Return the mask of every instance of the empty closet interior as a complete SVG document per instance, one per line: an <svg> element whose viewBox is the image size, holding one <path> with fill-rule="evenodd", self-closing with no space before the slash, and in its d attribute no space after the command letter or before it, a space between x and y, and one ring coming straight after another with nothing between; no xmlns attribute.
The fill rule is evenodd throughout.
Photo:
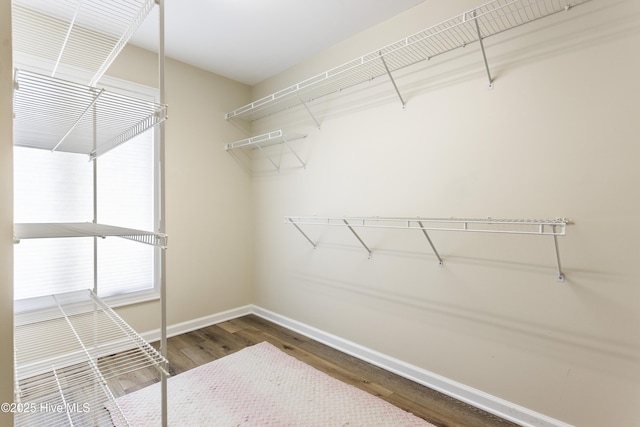
<svg viewBox="0 0 640 427"><path fill-rule="evenodd" d="M251 314L268 320L519 425L632 425L640 421L632 408L640 393L640 358L637 253L639 203L636 194L640 97L638 49L640 8L636 0L508 0L439 2L426 0L257 83L245 83L165 54L165 0L132 0L113 2L12 0L14 199L13 247L15 283L33 282L14 294L15 401L24 405L61 404L75 411L15 413L15 425L127 425L107 380L138 370L155 369L160 380L163 426L168 418L167 384L171 363L167 355L167 337ZM134 34L152 23L158 39L153 49L133 43ZM81 170L75 178L56 176L55 167ZM84 242L77 259L73 246L48 246L50 242ZM30 205L21 192L37 187L38 203ZM70 159L67 166L44 166L49 158ZM52 248L39 264L32 256ZM41 169L44 179L27 181ZM228 40L202 40L207 43L234 43Z"/></svg>

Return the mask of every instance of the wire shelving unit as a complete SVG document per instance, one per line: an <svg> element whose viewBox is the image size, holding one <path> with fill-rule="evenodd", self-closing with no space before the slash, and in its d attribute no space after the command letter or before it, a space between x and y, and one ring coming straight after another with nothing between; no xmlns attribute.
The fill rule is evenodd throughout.
<svg viewBox="0 0 640 427"><path fill-rule="evenodd" d="M498 234L511 234L549 236L553 237L557 266L557 274L556 279L561 282L565 280L565 276L562 270L559 251L558 236L566 236L566 226L573 223L568 218L544 219L513 219L477 218L433 218L411 217L352 217L288 216L284 218L286 224L292 224L315 249L317 245L300 226L322 226L345 227L352 233L371 259L373 252L355 229L361 228L402 229L420 231L425 237L438 260L439 265L443 266L444 262L427 231L487 233Z"/></svg>
<svg viewBox="0 0 640 427"><path fill-rule="evenodd" d="M69 0L50 2L35 0L14 0L12 4L14 74L14 145L24 147L88 155L94 163L98 157L154 127L158 127L160 199L164 201L164 120L168 117L164 99L164 0L132 0L113 2L90 0ZM160 203L160 221L155 232L98 224L95 211L92 223L14 223L14 243L24 239L83 237L101 238L116 236L159 247L160 269L160 350L153 348L97 296L97 283L90 289L16 301L14 342L15 358L15 401L23 410L16 414L15 424L20 426L127 425L125 414L121 412L107 383L109 379L144 368L153 367L160 373L161 389L162 426L167 426L167 393L168 362L166 356L166 288L165 251L167 242L164 205ZM99 81L140 25L154 8L159 13L159 103L118 94L97 87Z"/></svg>
<svg viewBox="0 0 640 427"><path fill-rule="evenodd" d="M240 118L253 121L302 105L311 113L307 104L325 96L372 80L384 76L388 76L403 106L405 102L393 76L393 72L465 46L478 42L484 62L490 87L493 83L483 42L486 38L557 13L566 11L589 0L494 0L468 11L348 62L283 89L229 112L225 114L225 119ZM313 120L318 123L312 113Z"/></svg>

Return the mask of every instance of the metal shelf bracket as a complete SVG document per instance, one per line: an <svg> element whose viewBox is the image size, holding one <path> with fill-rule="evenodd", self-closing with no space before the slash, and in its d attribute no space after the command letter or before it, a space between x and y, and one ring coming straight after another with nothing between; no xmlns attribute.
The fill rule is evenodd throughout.
<svg viewBox="0 0 640 427"><path fill-rule="evenodd" d="M480 46L487 75L488 79L488 88L492 90L494 85L493 80L488 63L482 35L480 30L479 23L477 17L476 11L474 9L471 13L472 18L475 22L475 26L477 33L478 37L478 41Z"/></svg>
<svg viewBox="0 0 640 427"><path fill-rule="evenodd" d="M418 221L418 225L420 226L421 230L426 238L431 247L439 262L438 263L440 267L443 267L443 261L441 257L435 247L426 230L422 222L423 221Z"/></svg>
<svg viewBox="0 0 640 427"><path fill-rule="evenodd" d="M386 61L385 61L384 57L381 52L379 52L380 58L383 64L387 74L388 75L397 95L402 105L402 106L403 111L406 107L405 102L391 73Z"/></svg>
<svg viewBox="0 0 640 427"><path fill-rule="evenodd" d="M319 122L316 118L311 110L307 104L302 98L300 95L301 94L298 94L301 104L302 104L315 123L318 129L322 128Z"/></svg>
<svg viewBox="0 0 640 427"><path fill-rule="evenodd" d="M288 220L304 237L313 247L313 249L316 249L317 248L317 244L313 242L305 232L300 228L298 224L296 224L292 218L287 218Z"/></svg>
<svg viewBox="0 0 640 427"><path fill-rule="evenodd" d="M557 270L558 268L557 276L556 280L559 282L564 282L565 280L565 276L562 270L560 258L559 248L555 225L552 226L553 232L554 245L556 254Z"/></svg>
<svg viewBox="0 0 640 427"><path fill-rule="evenodd" d="M286 136L283 136L283 143L292 153L298 160L301 164L304 170L305 168L306 170L306 165L305 163L300 157L294 149L289 144Z"/></svg>
<svg viewBox="0 0 640 427"><path fill-rule="evenodd" d="M279 163L276 163L268 153L264 151L260 145L257 145L257 147L262 154L269 160L278 172L280 171L280 167Z"/></svg>
<svg viewBox="0 0 640 427"><path fill-rule="evenodd" d="M368 258L371 259L373 254L372 253L371 249L367 246L356 232L350 224L346 219L342 219L344 223L353 234L363 247L367 250L368 254Z"/></svg>

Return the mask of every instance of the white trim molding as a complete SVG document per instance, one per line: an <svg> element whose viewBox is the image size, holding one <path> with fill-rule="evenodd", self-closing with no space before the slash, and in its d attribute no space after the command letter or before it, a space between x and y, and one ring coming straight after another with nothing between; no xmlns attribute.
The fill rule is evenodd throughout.
<svg viewBox="0 0 640 427"><path fill-rule="evenodd" d="M180 323L168 326L167 329L167 337L171 337L220 323L250 314L253 314L253 306L249 305L237 308ZM142 338L148 342L160 341L160 332L159 328L154 330L141 334Z"/></svg>
<svg viewBox="0 0 640 427"><path fill-rule="evenodd" d="M248 305L190 321L168 326L167 336L174 336L250 314L253 314L364 361L437 391L504 419L508 420L524 427L572 427L571 425L523 407L410 364L303 323L286 317L255 305ZM148 341L157 341L159 337L159 329L141 335Z"/></svg>
<svg viewBox="0 0 640 427"><path fill-rule="evenodd" d="M524 427L571 427L571 425L494 396L397 359L297 321L256 306L252 306L252 313L258 316L315 340L352 356L449 396L502 418L518 424Z"/></svg>

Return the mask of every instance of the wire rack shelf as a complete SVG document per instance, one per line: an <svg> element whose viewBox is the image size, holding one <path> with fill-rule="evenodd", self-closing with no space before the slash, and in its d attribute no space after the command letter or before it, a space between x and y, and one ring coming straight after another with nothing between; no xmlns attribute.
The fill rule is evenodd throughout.
<svg viewBox="0 0 640 427"><path fill-rule="evenodd" d="M22 239L58 238L81 237L97 237L104 238L112 236L124 238L166 249L168 238L166 234L133 229L108 225L92 223L16 223L14 226L14 242L17 243Z"/></svg>
<svg viewBox="0 0 640 427"><path fill-rule="evenodd" d="M492 81L482 43L484 39L530 22L567 10L589 0L494 0L389 45L383 47L346 63L271 94L225 114L225 119L238 118L247 119L253 121L303 104L308 109L307 103L325 96L386 75L390 78L403 105L404 101L393 79L393 72L478 41L484 57L490 86Z"/></svg>
<svg viewBox="0 0 640 427"><path fill-rule="evenodd" d="M22 70L16 70L14 82L14 145L56 151L85 154L95 158L155 126L166 120L166 106L161 104L126 96L101 89Z"/></svg>
<svg viewBox="0 0 640 427"><path fill-rule="evenodd" d="M256 149L262 152L278 171L280 170L280 164L273 159L267 152L263 151L263 148L280 144L284 144L298 160L304 169L306 165L302 159L289 143L289 142L305 138L308 135L293 133L285 133L281 130L274 131L226 144L225 145L225 150L229 151L237 149Z"/></svg>
<svg viewBox="0 0 640 427"><path fill-rule="evenodd" d="M113 2L107 2L95 0L73 1L69 0L52 2L37 0L13 0L12 17L13 40L15 63L20 63L27 58L37 58L48 76L79 74L79 69L84 78L84 82L92 86L96 84L156 4L155 0L133 0Z"/></svg>
<svg viewBox="0 0 640 427"><path fill-rule="evenodd" d="M168 376L165 368L167 361L160 353L147 343L125 322L89 289L61 294L15 301L15 327L14 340L16 372L16 402L29 410L19 412L15 425L110 425L115 420L124 418L107 386L108 379L151 366Z"/></svg>
<svg viewBox="0 0 640 427"><path fill-rule="evenodd" d="M411 217L343 217L299 216L288 216L284 218L285 223L293 225L315 249L317 245L305 232L301 226L323 226L346 227L355 237L371 258L373 253L358 233L356 228L372 228L417 230L422 232L438 260L440 266L443 266L443 261L427 231L459 232L552 236L554 243L557 266L557 281L564 281L565 277L561 265L557 237L566 235L566 227L573 222L565 217L553 219L507 219L485 218L433 218Z"/></svg>

